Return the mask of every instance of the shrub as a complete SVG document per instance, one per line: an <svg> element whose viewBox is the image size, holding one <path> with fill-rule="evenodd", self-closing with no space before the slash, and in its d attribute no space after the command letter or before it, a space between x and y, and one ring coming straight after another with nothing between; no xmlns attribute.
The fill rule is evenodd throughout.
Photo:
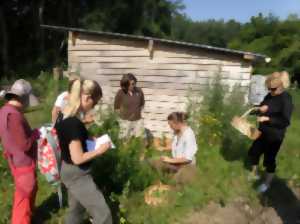
<svg viewBox="0 0 300 224"><path fill-rule="evenodd" d="M242 90L240 86L234 86L230 92L229 87L221 83L220 75L217 74L211 85L207 86L204 91L200 92L200 96L197 98L203 97L202 102L195 102L191 99L188 106L190 117L189 122L196 132L198 137L198 143L203 145L216 146L220 146L221 152L225 159L232 160L243 158L246 151L242 149L249 147L248 146L249 141L247 141L246 137L242 136L235 130L231 127L230 123L234 115L240 115L244 110L245 112L247 106L244 101L246 93Z"/></svg>
<svg viewBox="0 0 300 224"><path fill-rule="evenodd" d="M124 190L125 186L129 187L129 192L144 190L155 179L155 174L146 162L139 160L145 151L144 141L140 138L133 138L126 142L120 141L118 137L119 133L119 128L116 115L112 112L111 108L99 111L101 119L101 123L99 120L89 128L89 133L94 136L99 136L106 133L110 135L117 149L112 149L105 154L104 156L97 158L93 165L93 174L97 183L109 192L113 192L119 194Z"/></svg>

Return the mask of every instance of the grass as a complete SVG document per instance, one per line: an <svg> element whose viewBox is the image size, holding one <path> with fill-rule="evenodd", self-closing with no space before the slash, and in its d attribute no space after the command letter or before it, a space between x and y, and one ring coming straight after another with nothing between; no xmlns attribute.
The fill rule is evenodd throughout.
<svg viewBox="0 0 300 224"><path fill-rule="evenodd" d="M143 190L159 178L143 164L139 162L139 156L143 148L142 142L137 139L128 144L118 141L115 118L109 116L105 118L101 127L90 128L92 133L99 134L109 131L118 147L118 149L95 161L94 168L96 182L106 195L115 217L115 222L123 224L128 223L137 224L142 223L149 224L180 223L189 213L200 210L211 201L217 202L224 206L233 199L242 197L247 199L254 206L263 202L256 192L254 186L247 181L248 170L244 167L248 148L251 143L231 129L224 120L229 121L231 116L241 110L241 106L236 107L220 105L224 108L214 108L214 104L208 104L212 107L199 111L200 117L193 117L194 121L197 121L200 125L196 127L198 135L199 149L197 156L198 175L194 182L188 185L179 187L169 193L169 203L163 206L153 207L145 205ZM300 93L297 89L290 92L293 96L295 107L291 124L278 158L278 168L277 175L283 185L276 184L271 193L278 190L284 195L292 187L300 187L300 167L299 162L300 152L298 148L300 144L299 134L300 130ZM42 98L42 108L25 115L34 128L50 120L50 109L58 92L65 88L65 84L58 86L55 82L44 75L34 82L34 87ZM39 190L37 200L38 216L44 223L53 224L61 223L67 207L58 210L58 204L54 189L39 175ZM5 160L0 155L0 214L0 223L8 223L10 214L13 188L12 180ZM158 154L150 148L146 153L146 157L152 157ZM239 103L235 97L231 102ZM166 183L172 183L165 179L161 180ZM220 111L226 111L226 113L217 113ZM209 119L203 120L206 115ZM217 99L212 97L213 102Z"/></svg>

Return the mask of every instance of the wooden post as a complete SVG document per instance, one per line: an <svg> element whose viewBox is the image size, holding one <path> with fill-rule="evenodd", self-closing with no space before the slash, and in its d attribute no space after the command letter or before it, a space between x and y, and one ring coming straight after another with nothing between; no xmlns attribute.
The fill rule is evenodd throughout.
<svg viewBox="0 0 300 224"><path fill-rule="evenodd" d="M148 45L148 50L150 55L150 59L153 59L154 49L154 40L149 40Z"/></svg>
<svg viewBox="0 0 300 224"><path fill-rule="evenodd" d="M54 80L61 80L63 76L63 69L60 67L54 67L53 70L53 76Z"/></svg>
<svg viewBox="0 0 300 224"><path fill-rule="evenodd" d="M76 44L76 40L78 36L78 33L71 31L69 32L69 36L72 42L72 46L75 46Z"/></svg>

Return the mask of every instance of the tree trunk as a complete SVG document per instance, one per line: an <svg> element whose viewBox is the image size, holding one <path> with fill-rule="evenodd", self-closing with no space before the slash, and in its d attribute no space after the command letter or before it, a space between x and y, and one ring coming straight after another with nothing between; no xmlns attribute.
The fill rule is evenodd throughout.
<svg viewBox="0 0 300 224"><path fill-rule="evenodd" d="M3 7L0 4L0 32L2 37L1 52L3 64L3 74L6 75L9 71L9 63L8 46L9 42L8 41L8 35L9 35L7 30L7 26L4 13Z"/></svg>
<svg viewBox="0 0 300 224"><path fill-rule="evenodd" d="M41 28L40 25L44 23L44 19L43 14L44 16L44 10L45 0L40 0L39 5L38 11L39 13L39 24L40 38L40 53L43 58L45 55L45 40L44 29Z"/></svg>
<svg viewBox="0 0 300 224"><path fill-rule="evenodd" d="M68 22L68 26L75 27L73 15L73 10L75 10L71 7L73 7L72 2L73 1L67 0L67 12Z"/></svg>

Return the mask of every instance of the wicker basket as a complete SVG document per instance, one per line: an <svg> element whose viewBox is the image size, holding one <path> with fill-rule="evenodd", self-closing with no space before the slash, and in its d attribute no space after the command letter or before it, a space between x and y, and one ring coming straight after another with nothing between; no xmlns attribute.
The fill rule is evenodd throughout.
<svg viewBox="0 0 300 224"><path fill-rule="evenodd" d="M247 111L241 116L240 117L236 116L232 119L231 124L231 125L241 133L244 135L245 135L251 139L251 140L255 140L260 137L261 133L256 126L250 123L247 119L247 116L253 111L258 109L255 107L253 108L252 108Z"/></svg>
<svg viewBox="0 0 300 224"><path fill-rule="evenodd" d="M153 185L146 189L144 196L145 203L152 206L156 206L164 204L167 202L167 195L166 193L171 190L171 186L162 184L163 183L159 183L154 185Z"/></svg>

